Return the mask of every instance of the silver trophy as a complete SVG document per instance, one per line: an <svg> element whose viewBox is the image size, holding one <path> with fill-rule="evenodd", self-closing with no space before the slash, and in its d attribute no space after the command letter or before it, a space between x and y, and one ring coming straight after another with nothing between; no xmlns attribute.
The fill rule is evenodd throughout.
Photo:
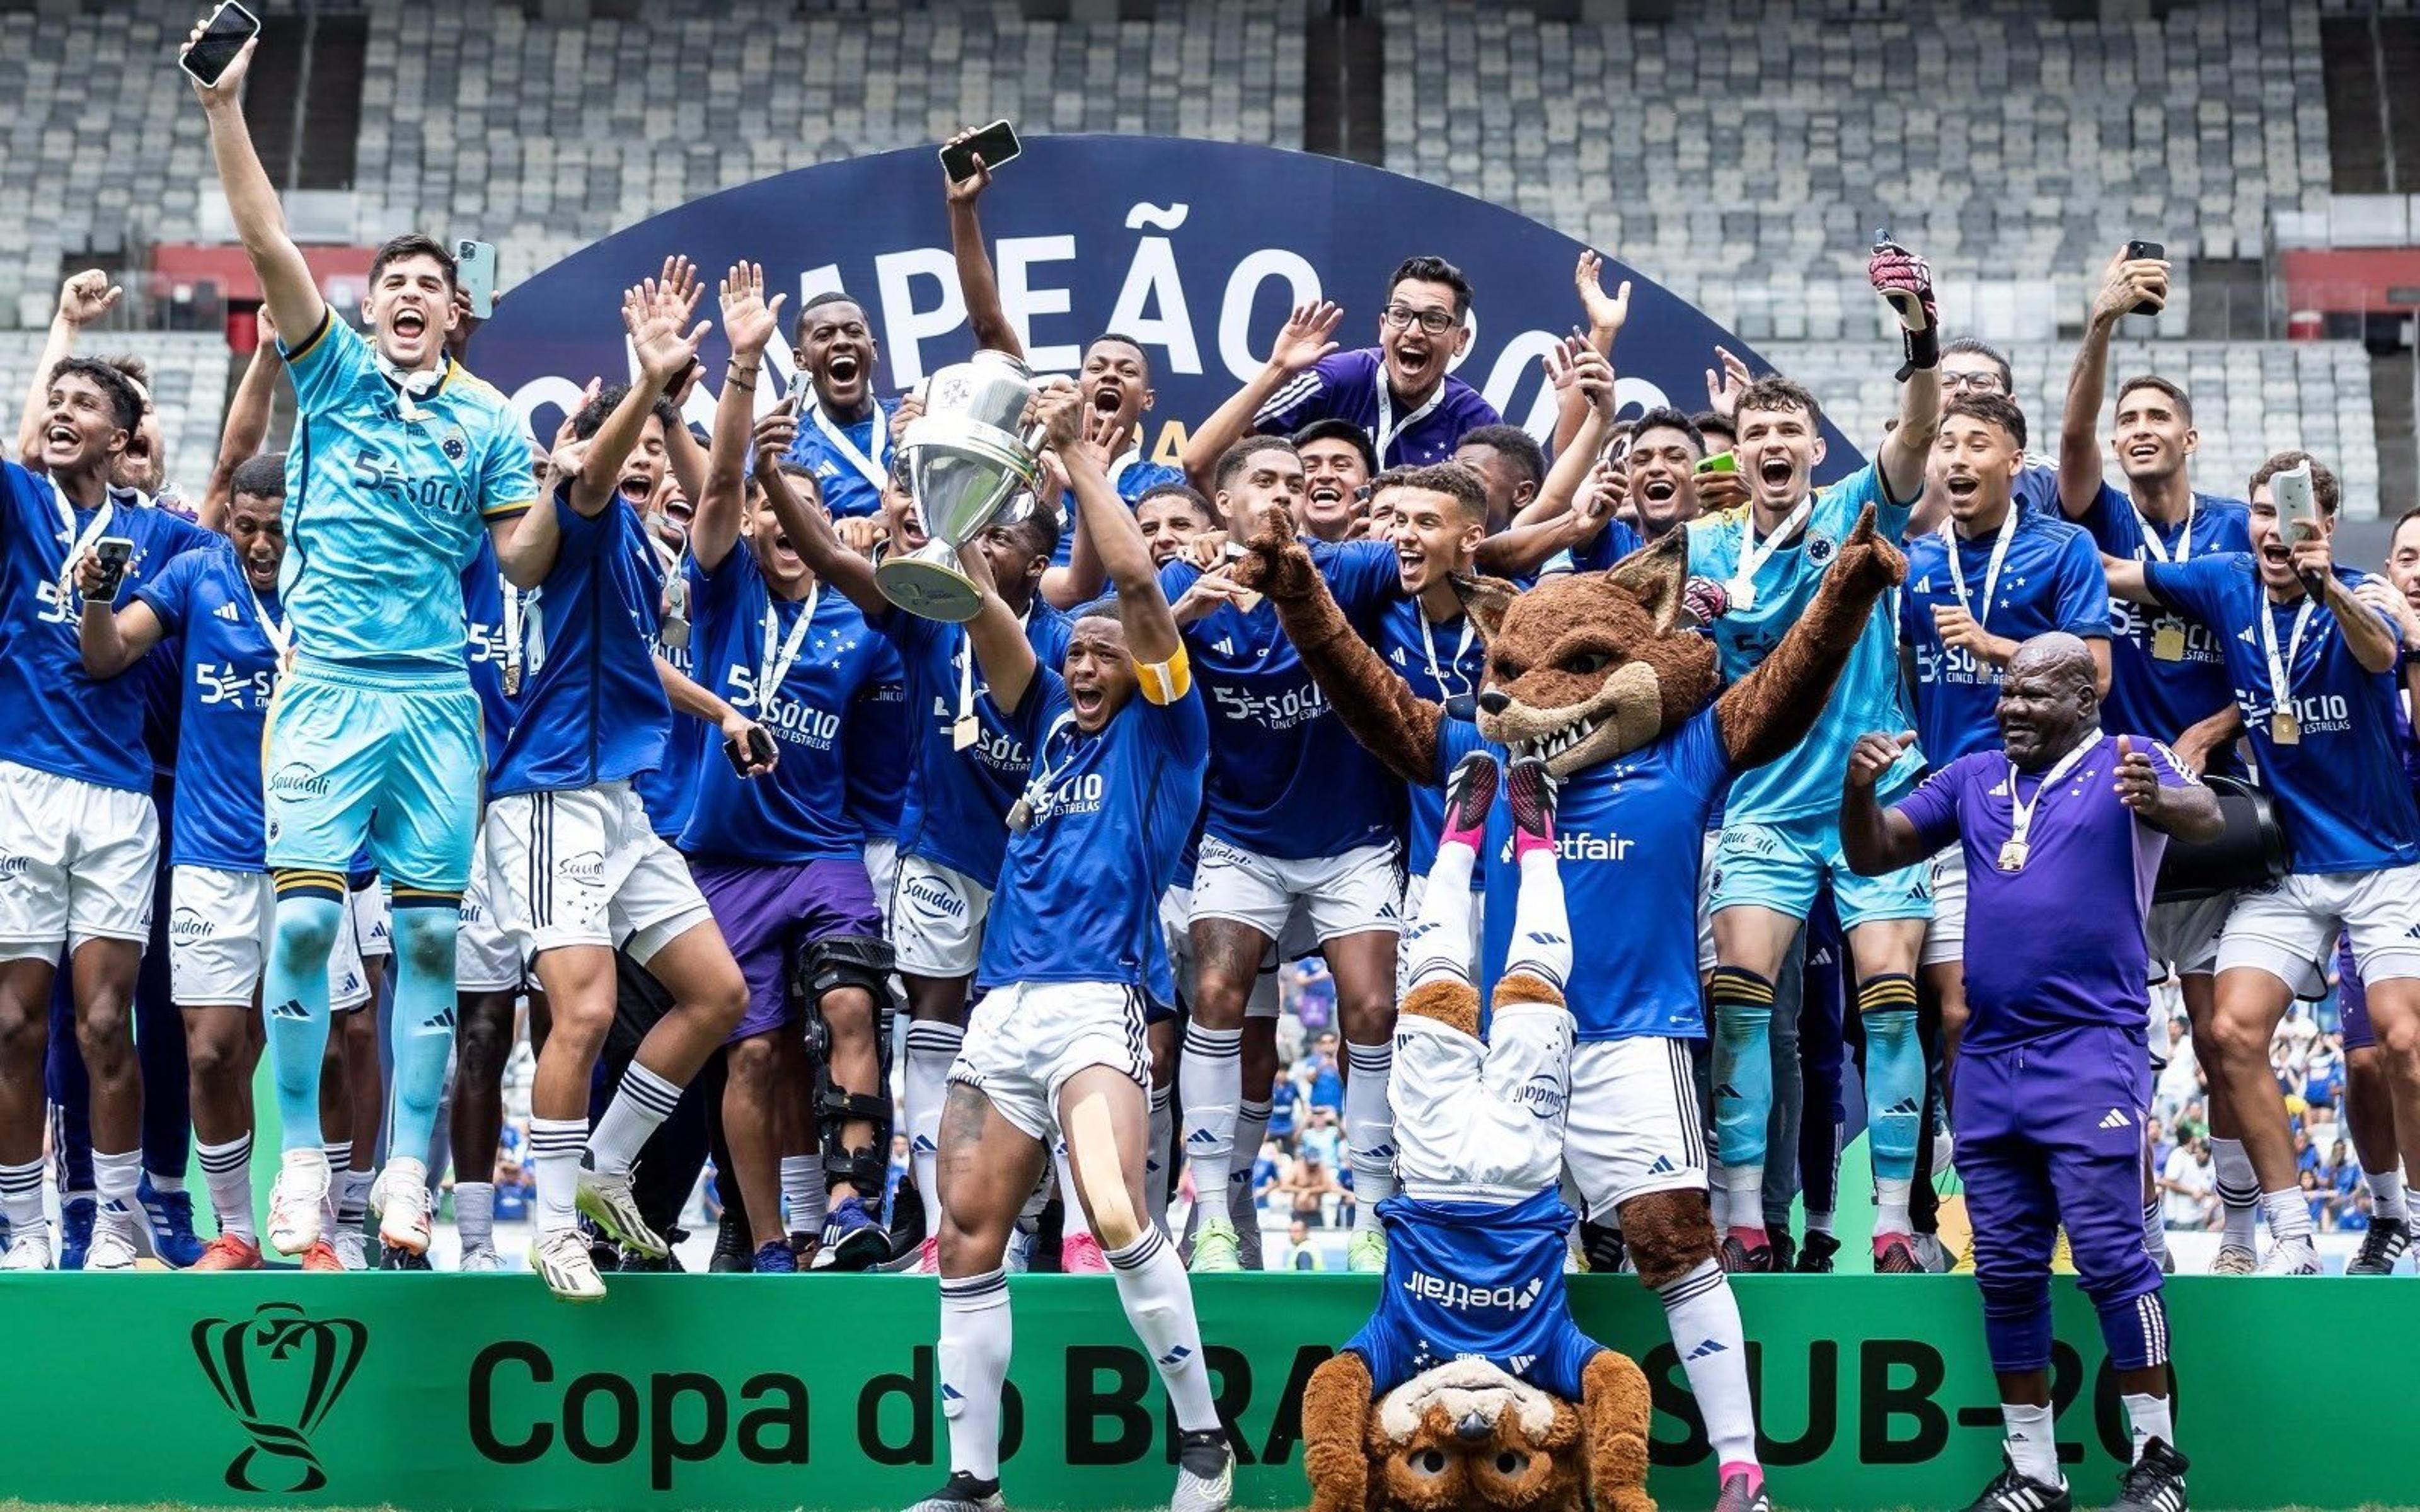
<svg viewBox="0 0 2420 1512"><path fill-rule="evenodd" d="M1027 433L1022 419L1033 387L1028 368L1015 357L982 349L970 362L943 368L934 376L926 393L924 413L908 424L901 447L912 497L928 541L914 551L889 556L875 568L877 587L893 605L924 617L956 624L972 619L981 606L981 591L960 567L958 550L998 520L1015 522L1032 512L1042 473L1037 455L1039 432Z"/></svg>

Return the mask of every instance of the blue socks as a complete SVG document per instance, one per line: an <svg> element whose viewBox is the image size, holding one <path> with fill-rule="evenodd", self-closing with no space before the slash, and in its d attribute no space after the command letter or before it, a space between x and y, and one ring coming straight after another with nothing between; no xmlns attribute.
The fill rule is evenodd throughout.
<svg viewBox="0 0 2420 1512"><path fill-rule="evenodd" d="M263 976L262 997L266 1039L273 1069L284 1150L322 1148L319 1091L331 1011L327 964L337 933L345 921L345 878L339 873L292 870L277 873L273 938Z"/></svg>
<svg viewBox="0 0 2420 1512"><path fill-rule="evenodd" d="M460 895L397 887L393 891L395 991L390 1029L393 1073L389 1154L427 1162L432 1146L437 1115L444 1088L457 1017L456 950Z"/></svg>
<svg viewBox="0 0 2420 1512"><path fill-rule="evenodd" d="M1753 972L1726 964L1713 974L1711 991L1714 1021L1714 1098L1719 1160L1724 1166L1761 1166L1766 1155L1768 1120L1775 1094L1770 1040L1775 996L1774 983Z"/></svg>
<svg viewBox="0 0 2420 1512"><path fill-rule="evenodd" d="M1925 1057L1917 1033L1915 980L1905 973L1871 977L1859 984L1858 997L1868 1045L1866 1071L1872 1166L1877 1181L1909 1182L1913 1179L1927 1079Z"/></svg>

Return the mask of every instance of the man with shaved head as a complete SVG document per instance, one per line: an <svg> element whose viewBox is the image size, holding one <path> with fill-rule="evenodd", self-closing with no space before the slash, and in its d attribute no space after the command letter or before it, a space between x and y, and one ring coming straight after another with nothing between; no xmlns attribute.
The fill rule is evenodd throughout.
<svg viewBox="0 0 2420 1512"><path fill-rule="evenodd" d="M1852 752L1843 792L1842 849L1851 867L1865 876L1885 872L1955 843L1962 852L1969 903L1965 982L1970 1016L1955 1071L1951 1120L1975 1236L1974 1261L2007 1429L2004 1469L1969 1512L2037 1512L2071 1505L2058 1461L2051 1402L2049 1285L2054 1240L2064 1226L2081 1284L2096 1306L2133 1429L2133 1453L2116 1509L2183 1508L2187 1462L2175 1449L2162 1273L2144 1244L2139 1213L2141 1138L2149 1099L2144 918L2166 841L2208 841L2223 827L2216 798L2158 741L2101 730L2097 659L2080 637L2055 631L2024 640L2007 660L1995 704L2001 748L1973 750L1938 767L1903 800L1884 810L1873 790L1916 736L1866 733Z"/></svg>

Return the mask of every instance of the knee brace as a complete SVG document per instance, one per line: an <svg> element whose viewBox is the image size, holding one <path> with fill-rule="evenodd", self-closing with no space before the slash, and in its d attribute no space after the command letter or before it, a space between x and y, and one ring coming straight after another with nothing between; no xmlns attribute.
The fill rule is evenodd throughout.
<svg viewBox="0 0 2420 1512"><path fill-rule="evenodd" d="M791 996L799 1007L814 1072L814 1109L826 1181L848 1183L861 1193L880 1194L886 1182L893 1110L889 1091L892 1051L889 1025L892 1003L889 981L893 964L892 949L882 939L859 936L833 936L811 943L795 954ZM837 1084L830 1072L831 1034L822 1003L830 993L854 987L864 990L870 998L878 1072L872 1093L848 1092ZM864 1120L874 1124L874 1138L863 1149L852 1150L844 1140L845 1124Z"/></svg>
<svg viewBox="0 0 2420 1512"><path fill-rule="evenodd" d="M1618 1211L1621 1233L1643 1284L1658 1288L1684 1275L1716 1256L1715 1240L1707 1194L1700 1190L1671 1190L1645 1194L1622 1203Z"/></svg>

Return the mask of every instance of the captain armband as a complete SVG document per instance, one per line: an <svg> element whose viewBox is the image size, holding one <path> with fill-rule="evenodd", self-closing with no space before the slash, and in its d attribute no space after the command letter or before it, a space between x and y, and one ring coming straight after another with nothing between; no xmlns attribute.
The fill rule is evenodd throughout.
<svg viewBox="0 0 2420 1512"><path fill-rule="evenodd" d="M1191 687L1189 657L1182 642L1167 661L1151 664L1137 663L1140 688L1144 698L1155 705L1167 706L1185 697Z"/></svg>

